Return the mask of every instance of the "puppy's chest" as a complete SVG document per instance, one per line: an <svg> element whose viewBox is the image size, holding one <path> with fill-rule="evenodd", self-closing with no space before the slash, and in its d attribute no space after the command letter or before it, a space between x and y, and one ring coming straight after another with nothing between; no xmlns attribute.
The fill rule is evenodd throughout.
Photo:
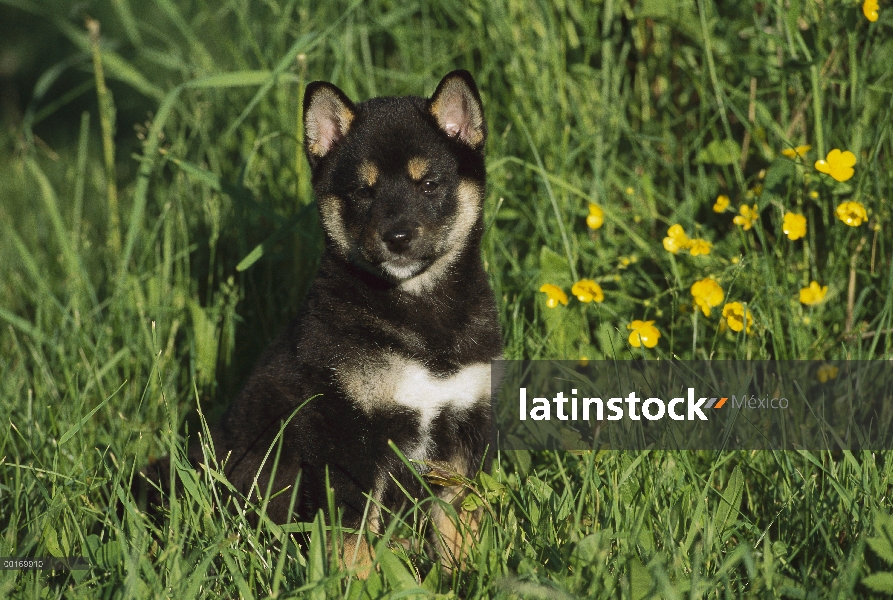
<svg viewBox="0 0 893 600"><path fill-rule="evenodd" d="M479 362L466 365L452 372L444 374L433 372L420 361L405 357L395 353L385 352L376 356L341 365L335 375L347 396L362 409L368 412L382 410L409 409L417 413L423 430L445 409L460 411L472 408L478 403L490 401L491 369L489 362Z"/></svg>

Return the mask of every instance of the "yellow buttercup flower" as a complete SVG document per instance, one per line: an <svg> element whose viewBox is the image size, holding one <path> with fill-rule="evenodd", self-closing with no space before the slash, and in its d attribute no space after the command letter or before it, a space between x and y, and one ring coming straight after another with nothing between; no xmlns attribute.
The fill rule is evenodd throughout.
<svg viewBox="0 0 893 600"><path fill-rule="evenodd" d="M708 255L712 248L712 243L706 240L702 239L690 239L689 250L692 256L704 255Z"/></svg>
<svg viewBox="0 0 893 600"><path fill-rule="evenodd" d="M679 250L683 248L684 246L680 244L679 239L670 237L665 237L663 241L663 245L666 251L677 254Z"/></svg>
<svg viewBox="0 0 893 600"><path fill-rule="evenodd" d="M786 148L781 150L781 154L791 159L800 158L804 158L807 152L811 149L811 145L802 145L792 148Z"/></svg>
<svg viewBox="0 0 893 600"><path fill-rule="evenodd" d="M655 347L661 335L658 329L653 325L655 321L647 321L635 320L626 327L633 332L629 336L628 341L632 346L637 348L643 345L648 348Z"/></svg>
<svg viewBox="0 0 893 600"><path fill-rule="evenodd" d="M861 225L862 222L867 220L867 211L861 203L854 201L847 201L840 204L836 209L835 213L838 218L847 225L855 227Z"/></svg>
<svg viewBox="0 0 893 600"><path fill-rule="evenodd" d="M797 240L805 236L807 222L805 216L789 212L784 215L783 222L783 231L788 238L792 240Z"/></svg>
<svg viewBox="0 0 893 600"><path fill-rule="evenodd" d="M739 302L732 302L725 305L721 314L729 328L736 332L739 332L746 329L746 333L750 334L753 321L751 311L745 311L744 306Z"/></svg>
<svg viewBox="0 0 893 600"><path fill-rule="evenodd" d="M745 231L751 229L753 223L759 216L756 203L751 207L743 204L739 209L739 215L733 218L733 223L742 226Z"/></svg>
<svg viewBox="0 0 893 600"><path fill-rule="evenodd" d="M829 364L824 364L819 367L817 374L817 378L821 383L825 383L830 380L836 379L839 371L839 367Z"/></svg>
<svg viewBox="0 0 893 600"><path fill-rule="evenodd" d="M676 254L680 249L684 249L690 246L691 241L685 233L684 230L680 224L674 224L668 229L667 236L663 240L663 245L666 250L674 254Z"/></svg>
<svg viewBox="0 0 893 600"><path fill-rule="evenodd" d="M574 296L576 296L579 301L587 303L592 301L599 302L603 302L604 298L603 290L594 280L588 279L582 279L574 284L571 291Z"/></svg>
<svg viewBox="0 0 893 600"><path fill-rule="evenodd" d="M809 286L800 290L799 295L799 299L802 304L809 305L816 305L822 303L828 291L828 286L820 286L817 281L812 281Z"/></svg>
<svg viewBox="0 0 893 600"><path fill-rule="evenodd" d="M677 254L679 250L688 249L692 256L705 255L709 254L712 248L712 243L706 240L698 238L693 239L688 237L681 225L675 224L668 229L668 235L663 240L663 247L670 253Z"/></svg>
<svg viewBox="0 0 893 600"><path fill-rule="evenodd" d="M551 284L544 284L539 290L547 295L547 299L546 304L548 308L555 308L560 303L563 305L567 305L568 301L568 297L558 286Z"/></svg>
<svg viewBox="0 0 893 600"><path fill-rule="evenodd" d="M729 197L725 195L719 195L713 207L713 211L717 213L721 213L725 211L729 205L730 201Z"/></svg>
<svg viewBox="0 0 893 600"><path fill-rule="evenodd" d="M587 226L594 230L599 228L603 225L604 219L604 212L598 205L590 203L589 206L589 214L586 219Z"/></svg>
<svg viewBox="0 0 893 600"><path fill-rule="evenodd" d="M846 181L853 177L854 173L853 167L856 163L856 156L850 151L842 151L838 149L832 149L827 155L825 159L816 161L815 166L816 170L829 175L836 180L840 182Z"/></svg>
<svg viewBox="0 0 893 600"><path fill-rule="evenodd" d="M878 20L879 16L878 12L879 8L879 3L875 0L865 0L862 7L863 13L869 21L874 22Z"/></svg>
<svg viewBox="0 0 893 600"><path fill-rule="evenodd" d="M711 308L719 305L724 300L724 292L717 282L711 278L707 277L694 283L691 288L691 293L697 306L701 308L705 316L710 317Z"/></svg>

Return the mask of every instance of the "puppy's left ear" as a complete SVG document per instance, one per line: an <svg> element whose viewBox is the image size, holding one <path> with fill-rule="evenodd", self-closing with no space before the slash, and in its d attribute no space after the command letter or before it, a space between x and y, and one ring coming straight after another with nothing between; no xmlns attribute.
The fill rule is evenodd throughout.
<svg viewBox="0 0 893 600"><path fill-rule="evenodd" d="M428 110L443 131L449 136L457 139L476 150L481 149L485 140L487 132L480 96L476 85L470 73L464 70L457 70L449 73L441 81L428 103Z"/></svg>
<svg viewBox="0 0 893 600"><path fill-rule="evenodd" d="M307 86L304 97L304 115L305 151L312 168L345 138L355 117L355 106L338 87L326 82L315 81Z"/></svg>

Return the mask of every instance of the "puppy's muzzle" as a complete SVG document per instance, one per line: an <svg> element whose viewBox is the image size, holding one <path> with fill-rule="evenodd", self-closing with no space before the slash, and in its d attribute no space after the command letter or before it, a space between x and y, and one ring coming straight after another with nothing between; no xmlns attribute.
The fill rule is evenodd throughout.
<svg viewBox="0 0 893 600"><path fill-rule="evenodd" d="M389 230L382 234L382 240L389 251L395 254L405 254L410 248L412 243L416 236L412 229L404 227L400 227Z"/></svg>

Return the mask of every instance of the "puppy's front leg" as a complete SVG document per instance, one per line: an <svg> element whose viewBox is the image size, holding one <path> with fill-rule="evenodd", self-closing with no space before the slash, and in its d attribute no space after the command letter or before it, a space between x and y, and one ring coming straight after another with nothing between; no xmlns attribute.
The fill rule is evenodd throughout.
<svg viewBox="0 0 893 600"><path fill-rule="evenodd" d="M462 508L462 503L469 491L459 486L444 487L438 495L440 499L450 504L455 510L458 516L458 520L447 513L441 504L435 505L430 512L430 517L434 530L435 545L442 564L448 570L455 568L464 569L467 564L467 559L473 544L478 540L480 523L483 510L479 508L473 511L467 511Z"/></svg>
<svg viewBox="0 0 893 600"><path fill-rule="evenodd" d="M349 534L344 536L344 542L340 554L340 564L342 568L353 570L354 574L360 579L366 579L370 575L374 559L374 550L362 535L353 534Z"/></svg>

